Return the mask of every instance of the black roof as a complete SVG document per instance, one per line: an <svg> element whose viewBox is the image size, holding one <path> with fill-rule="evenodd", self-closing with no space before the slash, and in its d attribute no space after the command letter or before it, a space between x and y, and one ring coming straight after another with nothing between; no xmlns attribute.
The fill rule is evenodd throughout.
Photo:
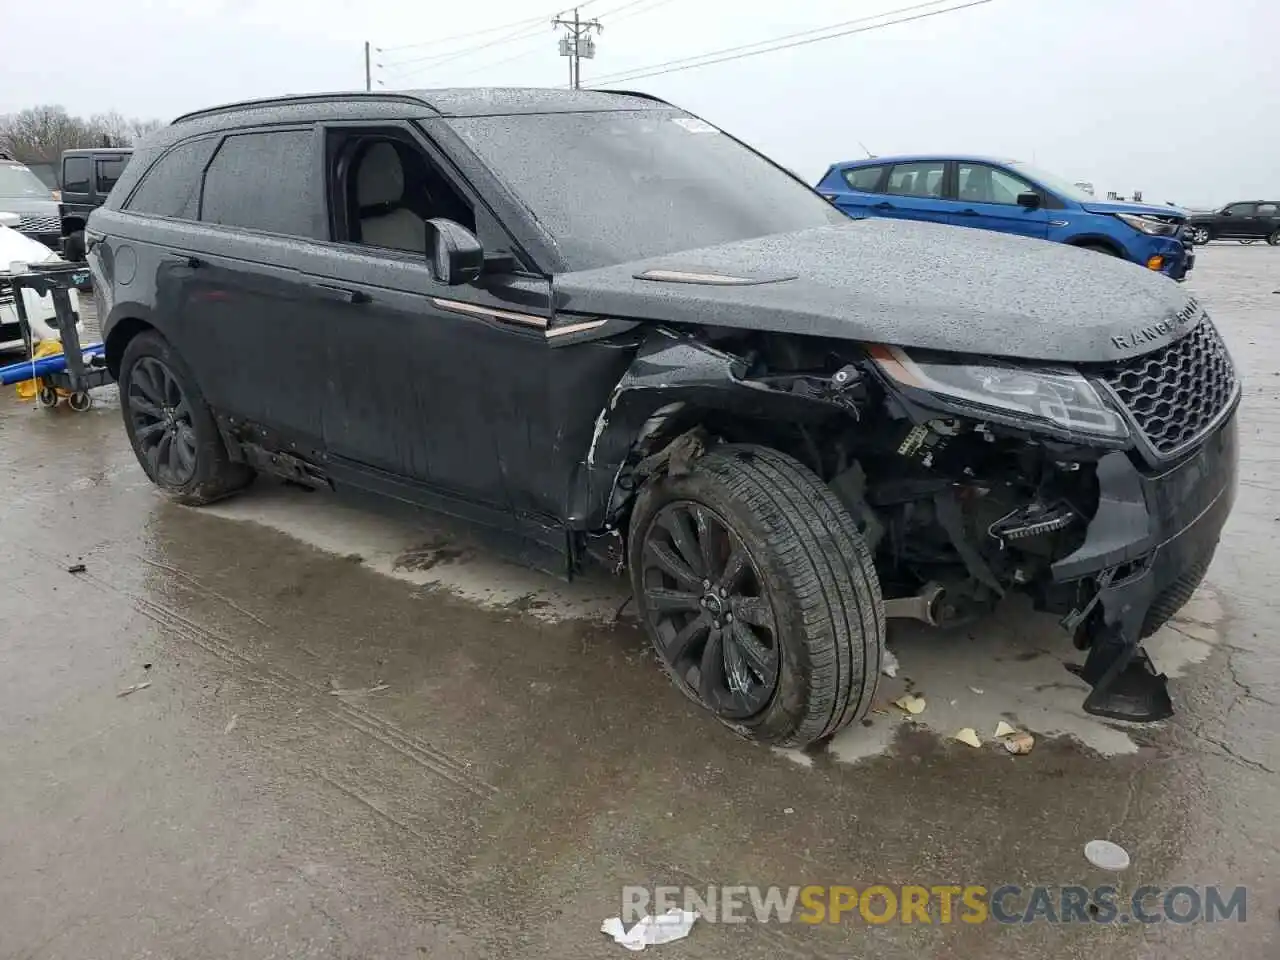
<svg viewBox="0 0 1280 960"><path fill-rule="evenodd" d="M90 155L105 154L130 154L134 151L132 147L87 147L85 148L74 148L63 151L62 156Z"/></svg>
<svg viewBox="0 0 1280 960"><path fill-rule="evenodd" d="M209 116L343 102L348 104L356 102L409 105L416 105L442 116L473 116L540 113L589 112L671 108L665 102L643 93L537 88L472 87L401 91L352 91L277 97L233 103L188 113L175 119L175 124Z"/></svg>

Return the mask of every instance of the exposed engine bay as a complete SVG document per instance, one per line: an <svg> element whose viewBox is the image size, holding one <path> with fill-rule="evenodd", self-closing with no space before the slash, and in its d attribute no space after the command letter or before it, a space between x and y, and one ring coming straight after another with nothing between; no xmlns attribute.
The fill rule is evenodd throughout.
<svg viewBox="0 0 1280 960"><path fill-rule="evenodd" d="M1175 457L1162 458L1137 436L1133 420L1104 384L1111 371L1022 368L986 358L909 356L895 349L846 341L713 330L689 334L666 331L651 335L610 403L612 417L657 388L667 403L648 413L638 443L619 467L609 509L614 518L625 512L628 494L668 457L695 456L702 445L719 442L768 444L802 461L838 495L873 552L888 617L911 618L945 628L987 614L1009 591L1027 593L1039 609L1055 615L1088 657L1076 672L1093 687L1084 709L1100 715L1128 720L1155 721L1173 713L1164 677L1156 673L1140 644L1185 602L1204 575L1234 492L1234 377L1211 423Z"/></svg>

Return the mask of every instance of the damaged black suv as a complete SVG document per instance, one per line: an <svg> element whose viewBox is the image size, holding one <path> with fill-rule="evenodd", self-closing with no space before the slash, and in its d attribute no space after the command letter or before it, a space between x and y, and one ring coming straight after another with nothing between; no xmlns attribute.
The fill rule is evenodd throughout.
<svg viewBox="0 0 1280 960"><path fill-rule="evenodd" d="M875 692L888 616L946 625L981 614L1013 590L1058 616L1082 649L1089 711L1136 720L1166 716L1171 702L1140 644L1185 602L1204 574L1235 495L1238 379L1218 330L1184 290L1141 268L1041 241L905 221L848 219L787 171L699 118L642 94L544 90L443 90L299 97L226 106L184 116L143 143L106 205L90 217L87 242L110 368L119 380L126 432L148 477L184 502L198 505L234 493L261 472L316 486L355 488L445 512L496 532L522 560L572 576L593 558L629 572L640 616L665 667L682 691L746 737L798 746L826 737L863 715Z"/></svg>

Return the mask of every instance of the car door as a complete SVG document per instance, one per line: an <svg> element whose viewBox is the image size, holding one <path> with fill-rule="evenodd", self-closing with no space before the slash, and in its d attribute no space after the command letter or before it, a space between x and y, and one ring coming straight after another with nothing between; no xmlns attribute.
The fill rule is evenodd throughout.
<svg viewBox="0 0 1280 960"><path fill-rule="evenodd" d="M870 205L870 211L877 216L945 223L949 222L949 205L945 198L946 161L941 159L895 163L889 171L883 190L884 196Z"/></svg>
<svg viewBox="0 0 1280 960"><path fill-rule="evenodd" d="M526 435L545 396L545 331L550 313L550 282L508 267L471 284L450 286L437 281L427 257L425 220L444 216L482 235L487 253L501 254L504 243L500 226L460 181L431 142L413 125L350 121L325 125L327 194L330 211L329 243L308 251L305 281L322 299L312 308L317 331L328 351L322 406L330 462L349 471L348 481L414 502L428 489L436 496L506 512L519 507L511 492L522 485L527 459L517 454L510 434ZM397 154L400 172L364 173L375 152L390 143Z"/></svg>
<svg viewBox="0 0 1280 960"><path fill-rule="evenodd" d="M1280 229L1280 202L1271 201L1258 204L1255 213L1260 229L1259 236L1266 238L1275 237Z"/></svg>
<svg viewBox="0 0 1280 960"><path fill-rule="evenodd" d="M840 209L853 217L865 217L873 214L872 206L883 200L881 188L888 167L884 165L850 167L836 171L819 189Z"/></svg>
<svg viewBox="0 0 1280 960"><path fill-rule="evenodd" d="M1256 207L1255 202L1239 202L1230 204L1224 208L1218 218L1215 233L1216 237L1232 239L1243 239L1253 237L1255 228L1254 222Z"/></svg>
<svg viewBox="0 0 1280 960"><path fill-rule="evenodd" d="M1045 208L1044 193L1026 180L1004 168L982 162L958 161L956 165L955 201L949 223L1043 239L1048 236L1049 214ZM1017 198L1025 193L1036 193L1043 201L1033 209L1020 205Z"/></svg>
<svg viewBox="0 0 1280 960"><path fill-rule="evenodd" d="M238 433L267 448L295 449L310 455L322 454L325 433L321 397L327 377L325 351L316 336L314 305L319 299L300 269L308 246L316 244L324 228L319 149L313 125L236 131L223 138L204 169L197 224L188 224L178 244L167 250L157 286L159 299L173 319L175 344L193 368L207 400L219 414L235 420Z"/></svg>

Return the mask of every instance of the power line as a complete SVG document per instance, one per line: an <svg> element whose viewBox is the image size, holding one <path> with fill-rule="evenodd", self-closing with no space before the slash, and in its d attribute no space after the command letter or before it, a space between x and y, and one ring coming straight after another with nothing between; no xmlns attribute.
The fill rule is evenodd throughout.
<svg viewBox="0 0 1280 960"><path fill-rule="evenodd" d="M987 4L992 0L976 0L939 10L932 10L881 23L831 33L826 31L936 5L945 0L931 0L931 2L921 3L852 20L743 45L707 52L697 55L649 65L591 79L593 84L623 82L692 69L750 57L901 24ZM822 36L811 36L821 32Z"/></svg>
<svg viewBox="0 0 1280 960"><path fill-rule="evenodd" d="M378 48L380 52L392 52L429 46L434 46L485 35L509 28L543 22L549 17L554 15L560 11L555 11L544 16L532 17L493 26L470 32L419 42Z"/></svg>
<svg viewBox="0 0 1280 960"><path fill-rule="evenodd" d="M410 44L379 48L378 52L391 52L428 46L434 46L485 35L509 28L526 28L533 25L539 25L563 13L566 8L560 8L538 16L526 18L466 33ZM441 54L428 54L423 57L397 62L401 64L413 63L436 56L446 56L452 53L466 52L458 49L457 51L446 51ZM486 43L473 47L464 48L468 51L482 49L493 44ZM599 0L581 0L578 7L585 7Z"/></svg>
<svg viewBox="0 0 1280 960"><path fill-rule="evenodd" d="M410 65L430 63L435 64L449 62L479 51L534 35L537 31L545 28L538 26L531 27L526 25L520 28L488 42L451 51L426 55L385 64L388 67L402 67Z"/></svg>
<svg viewBox="0 0 1280 960"><path fill-rule="evenodd" d="M606 23L611 25L621 20L648 13L660 6L665 5L673 0L632 0L634 1L604 13L597 14L597 19L609 18ZM637 10L633 10L620 17L614 15L645 2L650 2L650 5Z"/></svg>

